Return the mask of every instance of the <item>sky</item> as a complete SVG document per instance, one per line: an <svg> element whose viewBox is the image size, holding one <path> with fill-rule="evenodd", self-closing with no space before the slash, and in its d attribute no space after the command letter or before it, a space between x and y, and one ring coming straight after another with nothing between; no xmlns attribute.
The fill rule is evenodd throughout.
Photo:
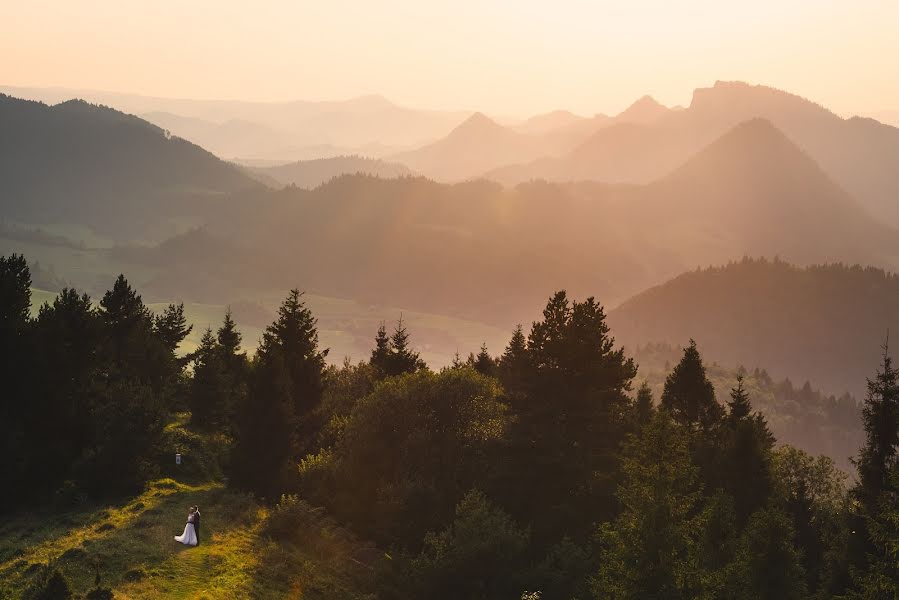
<svg viewBox="0 0 899 600"><path fill-rule="evenodd" d="M209 0L0 0L0 85L55 86L189 98L258 100L339 99L378 93L400 104L420 108L477 110L515 117L564 108L584 115L618 112L645 93L668 105L689 105L692 90L725 79L775 86L802 95L844 115L899 108L899 3L894 0L755 0L751 2L723 0L538 1L472 0L357 0L258 0L251 2Z"/></svg>

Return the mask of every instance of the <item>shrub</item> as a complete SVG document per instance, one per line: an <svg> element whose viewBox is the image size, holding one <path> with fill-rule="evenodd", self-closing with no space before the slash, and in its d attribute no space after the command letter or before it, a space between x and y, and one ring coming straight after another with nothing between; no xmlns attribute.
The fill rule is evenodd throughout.
<svg viewBox="0 0 899 600"><path fill-rule="evenodd" d="M67 600L72 598L72 592L68 582L59 570L48 566L44 568L36 579L23 595L23 600Z"/></svg>

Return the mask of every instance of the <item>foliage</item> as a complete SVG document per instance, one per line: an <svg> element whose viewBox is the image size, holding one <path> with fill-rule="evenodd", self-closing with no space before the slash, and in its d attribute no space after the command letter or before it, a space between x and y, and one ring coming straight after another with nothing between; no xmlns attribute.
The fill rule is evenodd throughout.
<svg viewBox="0 0 899 600"><path fill-rule="evenodd" d="M698 536L703 527L695 514L702 495L698 469L692 463L687 435L666 412L660 411L638 436L631 438L624 449L623 466L624 479L618 493L623 510L617 519L600 529L600 569L594 580L594 593L597 598L621 599L660 598L693 598L699 593L699 575Z"/></svg>
<svg viewBox="0 0 899 600"><path fill-rule="evenodd" d="M529 539L528 532L521 530L506 513L492 505L482 493L472 490L465 495L456 507L455 517L451 524L439 533L428 533L425 537L421 553L410 561L407 574L410 597L442 599L470 598L474 600L511 597L521 588Z"/></svg>
<svg viewBox="0 0 899 600"><path fill-rule="evenodd" d="M304 482L331 480L335 488L300 485L312 499L329 507L338 517L351 523L356 530L379 541L395 540L410 544L420 541L422 532L443 524L458 500L482 478L487 445L502 436L508 425L507 409L500 401L501 390L496 382L469 369L438 372L422 371L381 381L372 392L354 406L331 454L323 462L305 461L301 473Z"/></svg>

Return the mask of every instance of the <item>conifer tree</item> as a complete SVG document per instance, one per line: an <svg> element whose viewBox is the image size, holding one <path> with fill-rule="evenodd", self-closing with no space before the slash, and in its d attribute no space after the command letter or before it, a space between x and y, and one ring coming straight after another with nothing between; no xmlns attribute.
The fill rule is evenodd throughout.
<svg viewBox="0 0 899 600"><path fill-rule="evenodd" d="M299 452L295 403L291 395L292 382L279 346L273 344L255 360L248 393L239 403L235 416L235 444L231 455L230 482L234 487L252 492L270 501L275 501L284 493L291 491L296 475L296 457Z"/></svg>
<svg viewBox="0 0 899 600"><path fill-rule="evenodd" d="M381 374L386 375L391 347L390 339L387 333L386 324L382 321L379 326L375 339L375 347L372 351L370 361L371 366L375 368Z"/></svg>
<svg viewBox="0 0 899 600"><path fill-rule="evenodd" d="M496 372L496 361L490 356L485 343L482 343L479 353L474 357L473 366L475 370L484 375L489 376L495 376Z"/></svg>
<svg viewBox="0 0 899 600"><path fill-rule="evenodd" d="M609 517L615 504L613 487L609 485L618 467L616 452L626 432L629 401L627 394L636 371L633 360L625 357L622 349L614 347L603 309L592 297L580 302L570 302L565 292L561 290L548 301L542 321L534 323L527 344L527 370L524 396L514 404L518 418L512 434L519 473L516 482L504 492L517 497L505 499L515 516L523 522L539 522L544 531L534 531L537 536L558 536L555 541L568 533L577 543L590 523ZM511 507L513 503L522 504L521 513Z"/></svg>
<svg viewBox="0 0 899 600"><path fill-rule="evenodd" d="M174 354L178 346L190 333L193 329L193 326L188 324L184 312L184 303L178 304L169 304L164 310L162 314L156 316L154 320L154 327L157 334L167 348Z"/></svg>
<svg viewBox="0 0 899 600"><path fill-rule="evenodd" d="M723 416L723 410L716 400L714 388L706 375L706 371L694 340L691 339L688 347L684 349L683 357L679 363L667 377L661 399L661 406L668 410L676 421L693 429L708 431L720 423Z"/></svg>
<svg viewBox="0 0 899 600"><path fill-rule="evenodd" d="M600 535L601 554L599 571L594 581L594 594L597 599L636 600L647 598L683 599L700 597L700 579L697 567L699 561L697 539L702 531L702 523L697 515L701 492L698 470L691 460L688 437L665 411L658 411L639 435L631 437L623 451L623 481L618 490L622 511L614 521L602 527Z"/></svg>
<svg viewBox="0 0 899 600"><path fill-rule="evenodd" d="M294 412L298 419L309 413L319 405L322 395L325 360L328 350L319 350L318 343L317 321L302 300L302 296L297 289L292 289L279 308L278 317L266 330L258 353L263 359L270 354L277 353L287 374L290 385L290 395L295 403Z"/></svg>
<svg viewBox="0 0 899 600"><path fill-rule="evenodd" d="M644 426L651 420L654 413L654 404L652 392L647 382L643 381L638 389L634 405L634 415L635 421L638 427Z"/></svg>
<svg viewBox="0 0 899 600"><path fill-rule="evenodd" d="M720 483L733 498L737 525L742 529L751 514L765 505L773 490L772 455L774 439L763 416L759 413L753 413L748 393L745 389L742 376L738 376L736 387L731 390L719 453L719 474L714 483Z"/></svg>
<svg viewBox="0 0 899 600"><path fill-rule="evenodd" d="M895 482L890 480L890 474L897 461L897 449L899 449L899 372L894 367L885 344L881 365L874 378L868 380L868 388L863 410L863 422L866 434L866 441L856 462L859 478L859 482L853 493L869 515L875 513L880 496L887 491L895 491Z"/></svg>
<svg viewBox="0 0 899 600"><path fill-rule="evenodd" d="M851 540L848 554L856 583L862 591L868 590L873 593L861 597L883 597L873 592L892 585L895 591L896 581L884 582L884 575L899 573L896 566L899 552L891 535L899 530L899 502L895 499L899 486L899 461L896 454L899 449L899 372L893 366L887 342L884 346L881 365L873 379L869 379L862 417L866 435L866 441L855 463L858 473L858 481L851 493L859 508L852 516L852 526L857 533Z"/></svg>
<svg viewBox="0 0 899 600"><path fill-rule="evenodd" d="M241 352L242 337L233 318L230 307L228 307L222 324L216 333L216 338L222 354L230 368L234 368L244 362L246 358L245 354Z"/></svg>
<svg viewBox="0 0 899 600"><path fill-rule="evenodd" d="M426 367L425 363L420 357L418 353L412 349L408 332L404 324L401 316L390 338L390 350L386 362L385 374L388 376L395 376L407 373L413 373Z"/></svg>
<svg viewBox="0 0 899 600"><path fill-rule="evenodd" d="M511 394L521 394L525 389L528 370L527 342L520 323L515 329L509 343L498 361L498 375L506 390Z"/></svg>
<svg viewBox="0 0 899 600"><path fill-rule="evenodd" d="M200 345L195 354L194 370L189 389L189 405L191 412L191 425L206 429L211 429L223 424L226 418L227 410L222 405L228 401L226 397L227 391L223 382L224 376L221 349L211 329L207 328L203 335Z"/></svg>

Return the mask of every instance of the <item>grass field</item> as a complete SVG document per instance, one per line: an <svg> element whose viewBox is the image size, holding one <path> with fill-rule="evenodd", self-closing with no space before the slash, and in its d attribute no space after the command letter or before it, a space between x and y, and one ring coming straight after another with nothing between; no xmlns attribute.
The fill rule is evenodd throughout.
<svg viewBox="0 0 899 600"><path fill-rule="evenodd" d="M112 588L117 599L175 598L179 599L282 598L310 599L367 598L364 591L373 576L374 563L383 558L383 553L354 539L327 519L317 517L306 522L295 540L275 542L265 534L265 525L272 516L270 510L247 496L227 489L221 481L194 481L197 477L185 477L191 484L168 477L151 482L142 494L106 505L54 512L23 513L6 518L0 526L0 598L19 598L45 564L59 568L68 579L76 595L92 589L97 568L100 572L103 585ZM200 546L190 548L175 542L173 537L182 532L189 505L199 504L203 516ZM187 419L183 417L169 427L184 427Z"/></svg>

